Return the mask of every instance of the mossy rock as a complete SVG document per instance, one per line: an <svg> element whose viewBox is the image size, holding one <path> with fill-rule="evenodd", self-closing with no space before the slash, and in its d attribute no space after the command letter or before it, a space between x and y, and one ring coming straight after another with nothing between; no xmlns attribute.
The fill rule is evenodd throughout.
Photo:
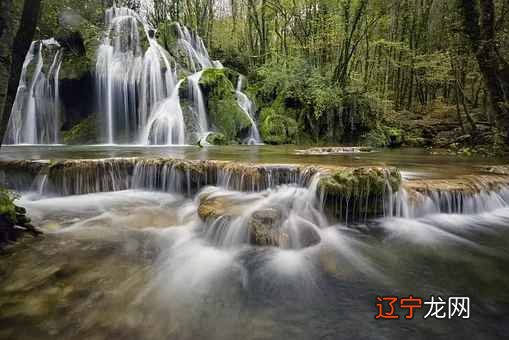
<svg viewBox="0 0 509 340"><path fill-rule="evenodd" d="M159 44L168 51L177 44L178 36L178 31L177 27L176 22L168 21L168 20L159 24L156 33L156 38Z"/></svg>
<svg viewBox="0 0 509 340"><path fill-rule="evenodd" d="M215 133L211 133L207 136L206 141L207 142L213 145L225 145L229 142L228 141L225 136L221 133L217 133L213 132Z"/></svg>
<svg viewBox="0 0 509 340"><path fill-rule="evenodd" d="M264 142L270 144L288 144L295 143L295 138L298 131L298 123L292 118L275 113L271 108L267 108L261 111L261 124L260 131Z"/></svg>
<svg viewBox="0 0 509 340"><path fill-rule="evenodd" d="M72 24L62 25L54 34L63 47L64 51L60 75L60 79L80 79L84 77L87 72L92 73L95 67L97 50L101 42L101 29L99 24L95 24L81 17Z"/></svg>
<svg viewBox="0 0 509 340"><path fill-rule="evenodd" d="M402 129L398 128L383 126L378 126L363 136L362 141L367 145L374 147L398 147L402 146L405 141L404 135Z"/></svg>
<svg viewBox="0 0 509 340"><path fill-rule="evenodd" d="M228 141L240 140L247 136L251 123L245 112L240 108L237 102L233 85L226 75L226 69L206 69L201 76L199 83L204 95L206 99L209 122L215 127L216 131L222 133Z"/></svg>
<svg viewBox="0 0 509 340"><path fill-rule="evenodd" d="M0 214L8 220L11 224L16 224L17 220L17 208L14 203L15 197L8 191L0 187Z"/></svg>
<svg viewBox="0 0 509 340"><path fill-rule="evenodd" d="M97 140L96 115L91 115L77 124L73 126L70 130L63 132L64 140L64 144L91 144L98 141Z"/></svg>
<svg viewBox="0 0 509 340"><path fill-rule="evenodd" d="M371 217L381 216L384 212L384 199L392 192L398 191L401 185L401 175L398 169L391 167L387 168L377 167L361 167L359 168L347 168L336 171L321 178L318 184L318 191L324 198L324 206L334 215L342 220L351 221Z"/></svg>

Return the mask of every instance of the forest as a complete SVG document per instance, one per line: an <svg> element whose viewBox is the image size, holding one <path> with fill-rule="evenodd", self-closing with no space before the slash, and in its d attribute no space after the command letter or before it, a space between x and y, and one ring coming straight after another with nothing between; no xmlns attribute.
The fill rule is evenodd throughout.
<svg viewBox="0 0 509 340"><path fill-rule="evenodd" d="M246 92L254 101L257 122L263 142L271 144L348 144L380 147L418 146L442 148L467 155L473 153L503 153L509 139L509 38L509 3L503 0L401 0L389 1L367 0L159 0L155 1L127 0L116 3L138 11L163 45L172 23L179 22L201 37L212 59L219 60L225 67L248 78ZM65 102L77 102L64 119L62 129L88 134L86 118L97 111L90 103L94 100L91 94L82 93L82 98L65 98L67 89L72 88L68 97L76 97L76 91L89 92L100 29L104 23L104 11L112 1L41 0L7 1L2 2L1 34L2 76L1 99L3 104L2 129L7 125L24 57L32 40L54 37L64 46L64 63L60 74Z"/></svg>
<svg viewBox="0 0 509 340"><path fill-rule="evenodd" d="M276 339L509 339L509 52L509 0L0 0L0 339L245 340Z"/></svg>

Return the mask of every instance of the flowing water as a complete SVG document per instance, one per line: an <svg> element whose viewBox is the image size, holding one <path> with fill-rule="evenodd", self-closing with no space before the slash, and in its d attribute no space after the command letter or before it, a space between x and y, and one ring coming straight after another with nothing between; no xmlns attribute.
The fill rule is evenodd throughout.
<svg viewBox="0 0 509 340"><path fill-rule="evenodd" d="M297 170L289 166L263 165L241 169L229 163L208 163L207 159L227 159L251 149L258 152L250 160L295 160L312 162L317 157L297 155L288 149L239 146L233 149L165 148L133 148L101 147L77 150L72 148L5 147L0 154L3 159L22 158L81 158L85 155L144 155L148 158L67 163L64 177L51 177L60 171L57 163L52 163L50 172L42 171L22 194L19 204L26 207L35 224L46 232L41 239L28 239L7 250L0 261L0 311L0 338L35 339L55 338L192 339L278 339L286 337L297 339L380 338L503 338L509 336L508 252L509 232L509 192L506 187L478 195L458 206L459 194L443 199L428 193L417 209L411 210L413 199L402 197L403 191L393 193L386 203L395 209L385 216L348 224L336 220L324 212L317 188L320 172ZM449 178L454 175L448 170L434 173L433 166L455 161L456 175L480 172L485 160L464 160L450 156L436 156L406 149L399 152L384 152L326 158L321 162L337 165L387 163L406 169L407 179ZM429 297L469 296L471 300L471 319L423 319L424 311L417 311L414 320L376 320L376 296ZM277 221L278 232L263 239L269 246L254 245L251 231L269 221ZM201 179L192 174L198 163L153 160L155 154L199 159L210 168ZM429 171L414 172L418 166Z"/></svg>
<svg viewBox="0 0 509 340"><path fill-rule="evenodd" d="M4 144L58 144L60 140L60 110L59 87L59 73L62 61L62 52L59 44L53 39L33 41L23 63L21 76L4 138Z"/></svg>
<svg viewBox="0 0 509 340"><path fill-rule="evenodd" d="M242 91L244 84L245 80L244 76L240 75L237 82L236 91L237 101L240 107L246 115L249 120L251 124L250 132L248 137L245 142L247 144L261 144L262 142L257 126L255 119L255 109L254 105L247 95Z"/></svg>
<svg viewBox="0 0 509 340"><path fill-rule="evenodd" d="M203 40L184 26L176 23L177 46L188 60L187 70L156 41L155 32L136 11L115 5L105 11L105 23L101 43L98 48L95 69L95 95L97 103L97 124L101 133L100 142L105 144L180 145L187 142L194 143L198 140L204 140L210 131L207 117L206 102L199 83L203 71L209 68L222 68L221 63L210 59ZM15 101L3 144L59 144L61 124L60 113L59 74L62 59L60 45L53 39L33 42L25 59ZM251 100L238 88L237 95L239 104L252 123L250 142L259 142L260 138L253 118ZM187 76L189 98L192 104L189 111L196 117L184 117L178 87ZM186 129L185 118L192 122Z"/></svg>
<svg viewBox="0 0 509 340"><path fill-rule="evenodd" d="M146 27L136 12L126 8L114 6L106 11L105 18L105 30L102 44L98 47L96 69L96 89L98 101L99 123L103 128L103 141L109 144L120 143L130 143L138 141L149 144L171 144L176 141L181 144L184 138L181 126L183 121L178 95L176 68L170 63L168 54L153 38L153 32ZM173 130L182 135L169 138L165 130ZM142 45L143 40L149 43L147 49L143 54ZM172 110L163 113L162 110Z"/></svg>

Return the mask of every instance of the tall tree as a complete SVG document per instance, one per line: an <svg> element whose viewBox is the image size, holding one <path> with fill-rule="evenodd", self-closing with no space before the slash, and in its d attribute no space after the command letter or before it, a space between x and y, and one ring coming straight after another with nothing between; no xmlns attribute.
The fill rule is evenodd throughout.
<svg viewBox="0 0 509 340"><path fill-rule="evenodd" d="M470 46L477 60L479 67L484 79L485 85L489 95L492 107L500 124L503 126L506 140L509 144L509 66L499 50L496 39L495 32L495 5L493 0L481 0L478 7L477 1L473 0L459 0L460 10L463 21L463 28L470 42Z"/></svg>

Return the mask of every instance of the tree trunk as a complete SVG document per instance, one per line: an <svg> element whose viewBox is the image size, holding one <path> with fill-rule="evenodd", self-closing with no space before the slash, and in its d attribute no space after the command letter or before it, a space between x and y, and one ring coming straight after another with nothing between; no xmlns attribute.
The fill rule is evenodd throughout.
<svg viewBox="0 0 509 340"><path fill-rule="evenodd" d="M4 107L7 94L8 85L10 74L12 58L13 27L13 13L12 0L2 0L0 3L0 108ZM1 116L1 110L0 112L0 118Z"/></svg>
<svg viewBox="0 0 509 340"><path fill-rule="evenodd" d="M459 0L463 19L463 26L466 34L470 42L471 48L475 55L488 92L492 108L496 115L498 122L503 129L506 136L506 140L509 144L509 69L506 62L499 52L495 38L495 6L493 0L484 0L480 1L480 14L475 0Z"/></svg>
<svg viewBox="0 0 509 340"><path fill-rule="evenodd" d="M1 144L10 116L12 106L14 101L18 86L23 63L27 52L34 37L37 25L40 10L41 0L25 0L20 23L12 45L12 60L9 77L7 92L3 107L3 113L0 122L0 144ZM12 11L11 13L5 13L8 15L12 15ZM2 10L2 16L4 15L3 8Z"/></svg>

